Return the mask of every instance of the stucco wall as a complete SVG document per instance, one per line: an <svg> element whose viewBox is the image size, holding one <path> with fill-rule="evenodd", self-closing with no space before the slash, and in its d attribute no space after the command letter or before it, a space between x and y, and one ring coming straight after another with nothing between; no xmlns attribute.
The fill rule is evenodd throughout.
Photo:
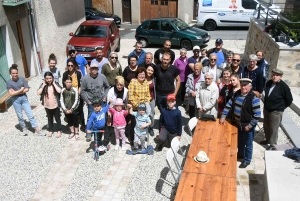
<svg viewBox="0 0 300 201"><path fill-rule="evenodd" d="M141 22L140 11L141 13L140 8L141 10L140 5L140 1L132 0L131 3L131 14L132 24L135 25L139 25Z"/></svg>
<svg viewBox="0 0 300 201"><path fill-rule="evenodd" d="M193 12L194 0L178 0L178 18L179 18L186 22L186 23L190 23L193 19Z"/></svg>
<svg viewBox="0 0 300 201"><path fill-rule="evenodd" d="M113 12L114 14L119 16L119 17L123 18L122 13L122 1L120 0L113 0ZM123 22L123 19L122 20Z"/></svg>
<svg viewBox="0 0 300 201"><path fill-rule="evenodd" d="M70 38L69 33L75 31L79 24L85 20L84 7L84 1L80 0L42 0L38 1L33 1L35 14L35 18L36 22L39 44L38 50L40 51L41 57L42 66L44 67L48 65L48 58L51 53L54 53L57 57L59 65L64 65L66 57L66 45Z"/></svg>
<svg viewBox="0 0 300 201"><path fill-rule="evenodd" d="M284 73L283 79L291 86L300 86L300 46L290 47L285 44L276 42L266 33L262 32L263 28L256 24L254 20L251 20L244 53L244 58L246 61L249 54L255 54L256 50L260 50L264 52L266 60L270 63L269 75L270 77L272 69L276 68L281 69Z"/></svg>

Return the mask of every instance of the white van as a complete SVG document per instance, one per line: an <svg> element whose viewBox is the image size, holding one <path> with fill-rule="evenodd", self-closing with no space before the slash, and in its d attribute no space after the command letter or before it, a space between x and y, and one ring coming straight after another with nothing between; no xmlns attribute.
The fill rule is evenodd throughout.
<svg viewBox="0 0 300 201"><path fill-rule="evenodd" d="M241 26L249 26L250 19L253 15L255 10L257 7L257 2L254 0L198 0L198 8L197 25L202 26L207 30L211 31L216 29L217 26L228 26L232 27Z"/></svg>

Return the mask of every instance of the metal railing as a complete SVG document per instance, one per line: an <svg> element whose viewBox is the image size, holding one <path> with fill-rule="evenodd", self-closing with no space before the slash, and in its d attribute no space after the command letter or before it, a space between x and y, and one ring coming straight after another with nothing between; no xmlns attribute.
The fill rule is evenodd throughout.
<svg viewBox="0 0 300 201"><path fill-rule="evenodd" d="M285 40L283 41L286 43L292 42L289 40L292 39L294 43L294 41L300 42L300 22L294 22L290 20L283 16L281 12L280 13L275 10L271 8L270 8L272 4L264 2L265 1L256 1L258 2L257 17L255 18L259 19L263 18L265 22L265 26L269 25L273 26L272 28L277 33L273 33L272 36L283 36ZM291 32L293 31L299 31L299 34L295 36L292 36ZM290 28L294 25L298 25L299 28ZM276 3L279 4L285 4L283 3ZM283 27L285 31L282 30Z"/></svg>

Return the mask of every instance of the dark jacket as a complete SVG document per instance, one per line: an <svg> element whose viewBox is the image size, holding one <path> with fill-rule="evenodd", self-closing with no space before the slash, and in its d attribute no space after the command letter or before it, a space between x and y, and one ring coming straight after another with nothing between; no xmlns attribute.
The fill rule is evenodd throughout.
<svg viewBox="0 0 300 201"><path fill-rule="evenodd" d="M269 92L273 82L272 80L269 80L266 84L265 96L264 101L264 109L265 109L269 112L276 111L283 111L288 107L290 106L293 101L292 93L291 92L289 87L284 81L280 80L276 85L272 91L270 95L269 96Z"/></svg>
<svg viewBox="0 0 300 201"><path fill-rule="evenodd" d="M81 79L82 75L79 71L75 71L75 72L77 76L78 84L78 88L82 87L81 86ZM64 89L66 87L64 83L65 79L66 80L68 76L68 71L66 71L63 73L62 84Z"/></svg>

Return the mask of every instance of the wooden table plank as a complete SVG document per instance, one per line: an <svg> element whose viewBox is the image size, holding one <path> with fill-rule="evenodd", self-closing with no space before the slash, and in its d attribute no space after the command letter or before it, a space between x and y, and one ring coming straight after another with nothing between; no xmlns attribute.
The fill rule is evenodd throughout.
<svg viewBox="0 0 300 201"><path fill-rule="evenodd" d="M191 200L200 201L236 201L236 179L231 177L223 177L211 175L186 172L183 172L181 178L182 182L180 182L176 194L175 201L187 201Z"/></svg>
<svg viewBox="0 0 300 201"><path fill-rule="evenodd" d="M227 121L225 125L220 125L218 120L214 122L207 122L199 121L195 130L193 138L186 160L183 171L188 172L221 176L226 177L236 177L237 143L237 128L228 123ZM195 163L194 158L200 150L204 150L210 159L209 163Z"/></svg>

